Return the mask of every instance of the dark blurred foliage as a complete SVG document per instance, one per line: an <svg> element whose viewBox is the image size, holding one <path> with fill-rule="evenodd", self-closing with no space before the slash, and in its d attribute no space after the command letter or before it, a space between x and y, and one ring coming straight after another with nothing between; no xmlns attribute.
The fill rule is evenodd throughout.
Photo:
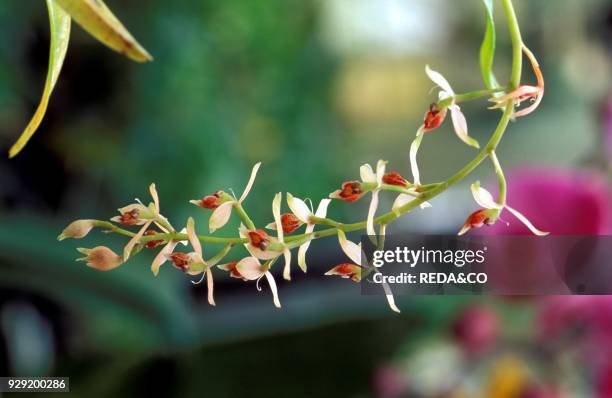
<svg viewBox="0 0 612 398"><path fill-rule="evenodd" d="M270 203L274 192L287 191L316 201L333 190L344 180L357 177L358 165L383 157L391 161L392 168L408 175L407 147L431 98L423 67L427 62L446 75L458 92L481 87L476 59L484 22L479 0L446 7L426 2L394 1L409 11L415 6L437 17L419 20L427 40L418 51L410 48L412 36L402 37L408 48L395 53L380 45L337 44L348 34L333 15L343 9L348 20L358 19L346 1L250 0L161 2L109 0L109 4L156 59L152 64L136 65L101 46L75 25L66 63L42 127L23 153L11 162L0 156L0 375L70 375L73 391L83 396L133 396L156 393L165 396L288 396L369 396L371 372L406 338L415 339L442 332L461 298L399 298L403 317L391 316L382 297L359 296L359 288L346 281L324 279L321 273L342 258L335 241L312 244L310 274L279 285L283 311L274 309L268 291L217 276L217 309L206 306L204 288L194 286L176 270L166 265L157 279L149 273L150 253L111 273L98 273L74 262L76 246L88 247L103 241L119 249L123 240L98 234L82 242L57 242L55 238L66 223L77 218L108 218L135 197L146 198L148 183L157 182L163 213L178 226L192 213L203 227L207 215L186 202L225 187L241 192L255 161L264 164L246 206L259 224L271 221ZM541 57L547 80L547 96L539 113L512 126L499 156L507 167L523 163L576 166L588 160L598 142L597 105L609 89L611 9L605 1L565 2L517 2L526 40ZM8 149L38 102L48 58L48 23L43 2L0 2L0 148ZM474 155L445 127L422 146L422 167L427 180L443 179ZM441 232L454 232L472 206L467 188L434 201L435 209L409 217L395 228ZM479 104L465 106L472 134L484 143L497 116ZM504 21L499 22L498 76L508 72L509 51ZM350 221L365 217L365 204L332 206L332 216ZM219 234L235 231L235 222ZM486 179L489 169L476 174Z"/></svg>

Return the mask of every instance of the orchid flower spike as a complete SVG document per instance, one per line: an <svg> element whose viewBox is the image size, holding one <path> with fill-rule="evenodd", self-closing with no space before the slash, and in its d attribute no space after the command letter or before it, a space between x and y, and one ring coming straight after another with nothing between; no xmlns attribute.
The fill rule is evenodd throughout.
<svg viewBox="0 0 612 398"><path fill-rule="evenodd" d="M246 281L253 280L257 280L257 284L258 290L261 290L258 285L259 281L264 276L267 280L273 295L273 299L274 305L278 308L282 308L279 299L277 286L273 276L265 266L262 266L258 259L254 257L246 257L239 261L225 264L221 264L217 266L220 269L230 272L231 277L242 279Z"/></svg>
<svg viewBox="0 0 612 398"><path fill-rule="evenodd" d="M321 200L314 214L304 201L295 197L289 193L287 193L287 203L293 214L300 222L306 224L305 235L308 235L312 233L316 224L313 222L313 218L325 218L327 214L327 210L328 206L331 201L330 199L325 199ZM306 254L311 242L311 238L309 238L298 248L298 265L305 273L307 269L306 258Z"/></svg>
<svg viewBox="0 0 612 398"><path fill-rule="evenodd" d="M472 212L457 235L462 235L471 229L475 228L479 228L485 225L491 225L495 223L504 209L508 210L511 213L518 219L533 233L538 236L545 236L550 233L544 232L536 228L522 213L506 204L500 204L495 201L491 193L480 185L479 180L471 185L471 189L474 199L483 209Z"/></svg>
<svg viewBox="0 0 612 398"><path fill-rule="evenodd" d="M347 239L344 231L338 229L338 237L341 248L353 263L343 263L336 266L325 273L325 275L336 275L345 278L349 278L356 282L360 282L361 280L363 268L358 264L362 264L362 253L361 244L357 244ZM400 311L396 304L391 290L389 286L386 282L383 282L383 288L390 308L395 312L399 313ZM384 229L380 232L384 233Z"/></svg>
<svg viewBox="0 0 612 398"><path fill-rule="evenodd" d="M233 206L242 204L248 195L253 185L259 169L261 165L261 161L253 166L248 183L247 184L239 200L223 191L216 191L213 195L209 195L200 200L192 200L189 202L200 207L214 210L209 220L209 229L211 233L227 224L230 218Z"/></svg>
<svg viewBox="0 0 612 398"><path fill-rule="evenodd" d="M544 95L544 78L538 62L533 53L523 44L522 49L525 54L530 61L535 75L537 79L537 86L526 85L522 85L515 90L505 95L491 98L488 100L497 104L493 106L489 109L496 109L505 106L508 101L512 101L516 106L520 106L523 101L528 100L532 101L531 105L519 111L514 112L512 116L513 118L517 118L525 116L537 109Z"/></svg>

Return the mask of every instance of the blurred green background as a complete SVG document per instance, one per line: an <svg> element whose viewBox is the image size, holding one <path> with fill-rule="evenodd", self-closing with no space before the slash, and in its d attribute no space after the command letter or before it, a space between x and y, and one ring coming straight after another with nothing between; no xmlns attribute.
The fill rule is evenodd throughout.
<svg viewBox="0 0 612 398"><path fill-rule="evenodd" d="M475 299L398 297L402 316L390 312L383 297L360 296L358 287L344 280L322 278L322 273L343 258L334 240L317 242L310 248L311 266L307 277L296 272L293 283L278 282L283 311L273 308L268 291L217 276L217 308L207 306L205 288L193 286L178 270L166 265L157 279L149 273L150 252L112 273L98 273L75 262L75 247L104 242L119 250L121 239L95 234L85 242L56 242L55 237L69 221L79 218L111 218L115 209L147 194L147 185L156 181L164 214L178 226L192 213L203 226L207 214L186 202L224 187L241 190L255 161L264 163L246 206L259 225L272 221L269 205L274 192L285 191L318 201L344 181L358 177L358 165L385 157L391 169L409 175L408 148L426 108L434 99L424 72L425 63L444 74L458 93L483 87L478 66L478 52L484 29L484 9L478 0L186 0L178 2L108 0L109 5L155 58L151 64L137 65L103 47L75 25L66 63L42 126L24 152L14 160L0 159L0 375L69 375L75 396L136 396L149 392L169 396L372 396L372 372L405 342L443 334L456 309ZM547 79L546 97L538 113L511 126L498 152L505 167L529 164L578 168L591 164L600 154L598 112L600 102L610 92L612 4L604 0L518 1L516 5L525 41L538 56ZM6 151L25 125L39 99L48 59L48 24L44 2L5 0L0 5L0 148ZM392 229L453 234L473 206L467 183L432 201L435 208L402 218ZM449 123L427 137L419 156L425 183L443 179L468 162L475 152L458 141ZM484 144L499 116L481 101L463 106L473 136ZM503 18L499 18L496 72L502 81L509 74L510 48ZM367 203L332 204L330 217L354 222L365 217ZM495 307L507 319L528 319L532 306L497 302ZM483 165L473 177L491 181L491 171ZM219 235L232 233L235 222Z"/></svg>

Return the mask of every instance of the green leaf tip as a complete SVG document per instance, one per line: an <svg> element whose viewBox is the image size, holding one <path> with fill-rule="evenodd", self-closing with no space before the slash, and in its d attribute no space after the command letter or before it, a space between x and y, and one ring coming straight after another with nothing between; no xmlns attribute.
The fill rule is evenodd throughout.
<svg viewBox="0 0 612 398"><path fill-rule="evenodd" d="M24 147L39 127L46 112L50 97L60 74L65 57L69 41L71 22L70 16L52 0L46 0L50 23L50 50L49 63L47 75L43 93L39 105L34 115L18 139L9 151L9 158L15 157Z"/></svg>
<svg viewBox="0 0 612 398"><path fill-rule="evenodd" d="M115 51L123 54L137 62L147 62L153 59L151 55L139 44L119 20L105 4L102 0L55 0L81 27L99 41Z"/></svg>

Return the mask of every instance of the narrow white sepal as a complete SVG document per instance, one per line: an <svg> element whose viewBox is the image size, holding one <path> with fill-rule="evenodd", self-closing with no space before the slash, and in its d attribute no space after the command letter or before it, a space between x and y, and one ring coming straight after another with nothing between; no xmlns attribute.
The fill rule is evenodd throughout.
<svg viewBox="0 0 612 398"><path fill-rule="evenodd" d="M261 165L261 162L256 163L253 168L250 177L243 193L239 200L239 203L241 203L245 200L253 186L257 173Z"/></svg>
<svg viewBox="0 0 612 398"><path fill-rule="evenodd" d="M376 211L378 206L379 198L379 191L375 189L372 193L372 196L368 212L367 221L367 234L370 236L375 236L376 234L374 227L374 219Z"/></svg>
<svg viewBox="0 0 612 398"><path fill-rule="evenodd" d="M160 204L158 194L157 192L155 183L152 183L149 188L151 196L152 197L155 208L157 214L159 214L160 210Z"/></svg>
<svg viewBox="0 0 612 398"><path fill-rule="evenodd" d="M214 299L214 285L212 272L210 268L209 267L206 271L207 286L208 296L208 301L210 305L214 306L216 305Z"/></svg>
<svg viewBox="0 0 612 398"><path fill-rule="evenodd" d="M421 134L416 137L413 141L411 145L409 154L410 156L410 161L411 169L413 176L413 180L415 185L420 185L420 174L417 161L417 154L422 141L423 135Z"/></svg>
<svg viewBox="0 0 612 398"><path fill-rule="evenodd" d="M273 276L272 275L269 271L266 271L265 274L264 274L268 282L273 295L273 298L274 304L277 308L281 308L281 306L278 295L278 291L276 283Z"/></svg>
<svg viewBox="0 0 612 398"><path fill-rule="evenodd" d="M469 136L468 132L468 128L466 119L459 106L455 104L449 106L451 114L452 123L456 134L461 141L470 146L477 148L479 148L478 142L473 138Z"/></svg>
<svg viewBox="0 0 612 398"><path fill-rule="evenodd" d="M361 264L361 249L360 245L348 240L347 239L345 234L343 230L338 230L338 238L342 249L347 256L357 265Z"/></svg>
<svg viewBox="0 0 612 398"><path fill-rule="evenodd" d="M379 160L377 163L376 172L376 179L377 187L381 185L383 181L382 182L385 173L386 165L387 162L383 160Z"/></svg>
<svg viewBox="0 0 612 398"><path fill-rule="evenodd" d="M504 207L509 211L517 218L533 233L538 236L544 236L549 235L549 232L545 232L538 229L521 213L517 210L507 205Z"/></svg>
<svg viewBox="0 0 612 398"><path fill-rule="evenodd" d="M287 248L283 253L285 261L283 272L283 278L286 280L290 281L291 279L290 271L291 257L291 251Z"/></svg>
<svg viewBox="0 0 612 398"><path fill-rule="evenodd" d="M453 96L455 95L453 90L446 78L442 77L444 76L438 72L433 70L427 64L425 68L426 73L431 80L436 84L449 96Z"/></svg>
<svg viewBox="0 0 612 398"><path fill-rule="evenodd" d="M395 302L391 289L387 283L383 281L382 285L385 292L389 307L396 313L400 313L400 311Z"/></svg>

